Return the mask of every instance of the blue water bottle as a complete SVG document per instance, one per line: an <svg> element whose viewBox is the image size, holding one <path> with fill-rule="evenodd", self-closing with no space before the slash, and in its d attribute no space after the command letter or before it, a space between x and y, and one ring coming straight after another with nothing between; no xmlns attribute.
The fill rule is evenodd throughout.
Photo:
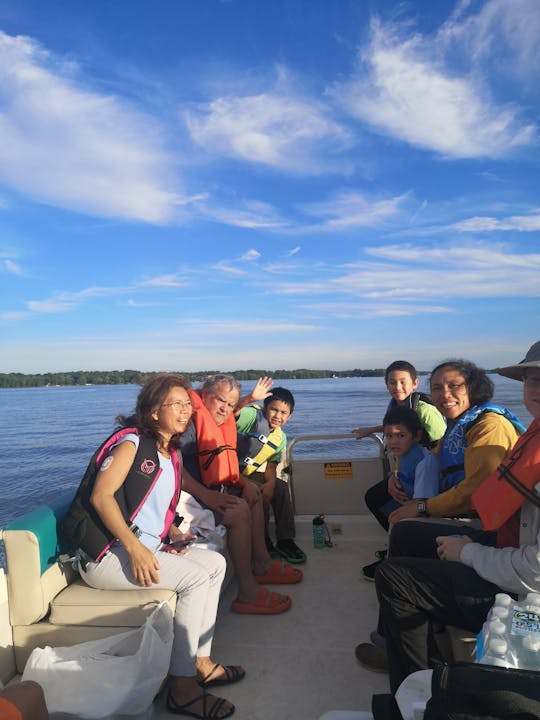
<svg viewBox="0 0 540 720"><path fill-rule="evenodd" d="M312 520L313 526L313 538L314 548L319 549L324 549L325 545L324 517L323 515L318 515Z"/></svg>

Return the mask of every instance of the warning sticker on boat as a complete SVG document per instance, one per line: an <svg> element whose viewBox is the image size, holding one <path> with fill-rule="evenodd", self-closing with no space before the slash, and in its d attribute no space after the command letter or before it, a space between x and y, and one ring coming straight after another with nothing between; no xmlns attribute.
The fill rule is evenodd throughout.
<svg viewBox="0 0 540 720"><path fill-rule="evenodd" d="M352 479L352 462L328 462L324 464L324 477L327 479Z"/></svg>

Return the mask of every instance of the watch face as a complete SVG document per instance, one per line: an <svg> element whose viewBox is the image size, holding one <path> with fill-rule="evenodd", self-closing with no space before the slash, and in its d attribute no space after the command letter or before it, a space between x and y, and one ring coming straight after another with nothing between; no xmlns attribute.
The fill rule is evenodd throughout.
<svg viewBox="0 0 540 720"><path fill-rule="evenodd" d="M418 501L417 506L417 511L421 514L425 514L426 512L426 505L425 501Z"/></svg>

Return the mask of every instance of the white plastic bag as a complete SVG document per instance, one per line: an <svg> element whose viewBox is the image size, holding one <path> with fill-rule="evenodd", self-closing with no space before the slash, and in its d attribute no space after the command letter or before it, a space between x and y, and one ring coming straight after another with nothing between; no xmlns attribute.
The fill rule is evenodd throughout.
<svg viewBox="0 0 540 720"><path fill-rule="evenodd" d="M422 720L427 702L431 696L431 691L432 669L417 671L406 677L399 687L395 695L395 699L404 720Z"/></svg>
<svg viewBox="0 0 540 720"><path fill-rule="evenodd" d="M171 610L166 603L161 603L152 613L141 627L124 633L67 647L52 648L48 646L34 649L27 662L22 679L37 681L43 688L49 713L67 713L82 718L103 718L113 714L135 715L144 712L151 704L169 670L173 639L173 623Z"/></svg>

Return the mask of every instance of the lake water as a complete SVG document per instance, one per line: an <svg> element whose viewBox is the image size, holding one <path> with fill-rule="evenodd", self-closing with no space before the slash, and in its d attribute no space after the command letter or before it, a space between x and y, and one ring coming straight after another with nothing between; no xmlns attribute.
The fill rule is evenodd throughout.
<svg viewBox="0 0 540 720"><path fill-rule="evenodd" d="M134 385L114 386L55 387L0 389L0 440L1 474L0 527L10 520L78 485L90 457L98 445L114 428L114 419L119 414L129 414L133 408L139 388ZM346 433L355 427L374 424L381 421L389 399L383 378L341 378L337 379L288 380L282 383L293 392L296 402L295 411L286 427L288 440L300 434ZM332 458L361 456L373 452L374 442L353 440L328 443L298 443L296 455L327 456ZM523 406L521 384L498 376L492 376L496 386L495 400L509 408L528 426L531 418ZM427 392L426 379L421 378L420 388ZM244 383L244 391L248 392L253 383ZM0 565L4 561L0 543Z"/></svg>

